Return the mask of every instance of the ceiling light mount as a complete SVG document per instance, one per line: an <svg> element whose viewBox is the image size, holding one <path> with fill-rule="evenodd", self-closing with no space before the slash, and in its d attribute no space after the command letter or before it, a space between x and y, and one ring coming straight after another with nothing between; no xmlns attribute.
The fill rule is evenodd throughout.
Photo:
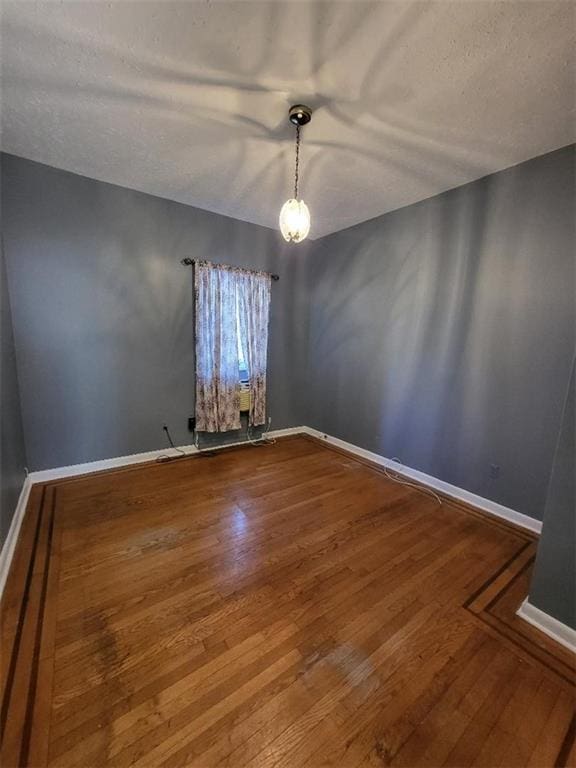
<svg viewBox="0 0 576 768"><path fill-rule="evenodd" d="M306 125L311 121L312 115L312 109L306 105L298 104L290 107L289 112L289 118L290 122L299 127Z"/></svg>

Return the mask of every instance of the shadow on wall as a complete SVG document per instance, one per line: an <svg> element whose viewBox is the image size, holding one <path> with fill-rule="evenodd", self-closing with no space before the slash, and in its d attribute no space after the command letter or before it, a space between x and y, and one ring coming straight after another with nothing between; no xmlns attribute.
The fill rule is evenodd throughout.
<svg viewBox="0 0 576 768"><path fill-rule="evenodd" d="M484 234L488 212L490 178L477 185L470 195L454 195L454 205L450 207L438 204L434 213L438 226L438 239L434 250L426 251L425 274L420 273L417 260L413 259L410 276L406 278L404 290L392 296L392 307L403 320L406 333L392 336L397 348L392 350L394 356L401 356L406 368L398 379L392 369L389 374L390 398L384 400L379 422L403 455L410 447L405 435L418 433L415 460L420 463L430 456L437 457L433 465L434 472L438 472L446 437L444 430L447 415L454 407L454 393L463 392L465 398L460 411L454 410L453 429L463 443L466 436L465 418L476 412L485 412L486 406L481 392L474 392L474 382L467 382L469 367L464 365L472 334L475 297L478 285ZM455 447L456 470L465 446L457 443ZM411 355L407 357L405 348L398 343L407 337ZM446 277L450 274L450 289L446 290ZM414 287L418 296L414 302Z"/></svg>
<svg viewBox="0 0 576 768"><path fill-rule="evenodd" d="M1 420L0 433L0 549L7 536L25 478L25 467L27 463L21 414L20 398L10 299L7 282L3 245L0 237L0 288L1 294L0 307L1 313L0 326L1 366L0 394L1 398L0 414Z"/></svg>
<svg viewBox="0 0 576 768"><path fill-rule="evenodd" d="M41 469L159 449L167 447L161 425L168 424L176 444L190 444L192 436L187 429L187 418L194 413L194 358L192 270L179 264L183 257L200 258L279 273L282 279L273 285L270 324L269 369L269 411L275 428L298 426L297 402L289 383L291 371L298 367L295 340L304 334L291 309L305 249L292 250L283 245L278 232L78 176L10 156L4 156L4 220L17 341L20 359L22 400L31 469Z"/></svg>
<svg viewBox="0 0 576 768"><path fill-rule="evenodd" d="M310 324L311 426L388 457L396 456L410 466L541 520L574 341L574 224L573 147L568 147L415 205L356 226L319 241L311 260L309 282L313 286Z"/></svg>

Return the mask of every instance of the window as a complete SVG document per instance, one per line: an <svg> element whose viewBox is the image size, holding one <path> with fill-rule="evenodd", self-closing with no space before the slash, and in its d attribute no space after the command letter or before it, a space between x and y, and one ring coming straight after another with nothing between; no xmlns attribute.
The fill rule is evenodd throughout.
<svg viewBox="0 0 576 768"><path fill-rule="evenodd" d="M270 274L196 261L194 275L195 311L196 376L195 382L196 422L198 431L221 432L241 429L242 392L248 397L249 426L259 426L266 423L266 377L270 287Z"/></svg>
<svg viewBox="0 0 576 768"><path fill-rule="evenodd" d="M238 292L236 295L236 330L239 365L239 381L242 383L249 383L249 370L247 361L245 359L243 347L246 345L246 339L243 345L241 335L240 310L239 297Z"/></svg>

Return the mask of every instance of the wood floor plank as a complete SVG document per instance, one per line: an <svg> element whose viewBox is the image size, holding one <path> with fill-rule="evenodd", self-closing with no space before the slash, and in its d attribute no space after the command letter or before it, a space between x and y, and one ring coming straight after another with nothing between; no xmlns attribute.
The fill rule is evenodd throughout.
<svg viewBox="0 0 576 768"><path fill-rule="evenodd" d="M536 745L527 764L531 768L539 768L543 766L554 766L554 768L573 768L576 763L574 759L575 755L574 746L576 741L574 708L575 702L574 698L563 692L559 696L555 706L541 731Z"/></svg>
<svg viewBox="0 0 576 768"><path fill-rule="evenodd" d="M3 603L7 619L2 631L3 671L10 671L2 754L3 765L96 768L100 766L191 766L349 768L360 766L534 766L555 768L572 756L573 658L514 615L526 591L535 548L534 535L445 498L441 505L419 490L394 483L376 466L306 436L292 436L269 446L238 448L164 464L152 463L34 486Z"/></svg>
<svg viewBox="0 0 576 768"><path fill-rule="evenodd" d="M424 680L416 698L409 687L397 693L406 703L406 709L396 721L388 725L388 720L378 712L369 726L370 730L354 741L356 759L352 750L347 751L347 765L369 765L385 758L388 763L400 766L421 765L440 765L485 698L492 694L496 686L489 684L487 680L499 679L505 671L505 661L496 651L495 644L489 642L479 633L473 633L468 643L452 656L436 675L434 686L428 679Z"/></svg>

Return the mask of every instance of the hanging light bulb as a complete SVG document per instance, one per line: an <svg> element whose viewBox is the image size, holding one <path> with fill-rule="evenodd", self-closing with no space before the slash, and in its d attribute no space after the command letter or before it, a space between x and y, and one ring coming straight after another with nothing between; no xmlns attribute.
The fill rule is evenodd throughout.
<svg viewBox="0 0 576 768"><path fill-rule="evenodd" d="M289 109L289 119L296 127L295 169L294 186L294 197L285 202L280 212L279 221L281 233L287 242L300 242L306 238L310 230L310 213L306 203L298 198L299 166L300 134L300 128L311 120L312 109L303 105L295 105Z"/></svg>
<svg viewBox="0 0 576 768"><path fill-rule="evenodd" d="M288 199L284 204L281 210L279 221L281 232L287 242L300 242L306 238L309 233L310 227L310 215L308 207L304 201L296 199Z"/></svg>

